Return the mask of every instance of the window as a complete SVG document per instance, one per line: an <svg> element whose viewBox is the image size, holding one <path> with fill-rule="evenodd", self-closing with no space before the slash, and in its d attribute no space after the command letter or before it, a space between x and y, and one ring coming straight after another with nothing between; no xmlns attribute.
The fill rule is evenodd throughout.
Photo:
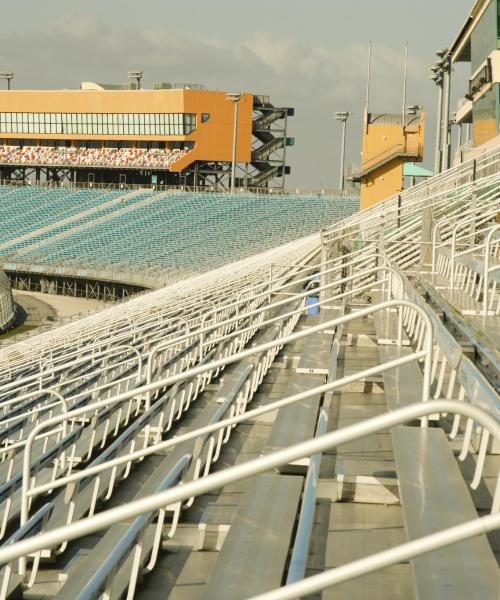
<svg viewBox="0 0 500 600"><path fill-rule="evenodd" d="M482 63L491 53L496 48L497 42L495 15L494 13L495 3L491 1L487 8L479 20L471 35L471 73L473 73L480 67Z"/></svg>
<svg viewBox="0 0 500 600"><path fill-rule="evenodd" d="M144 113L19 113L0 112L0 133L46 134L93 135L146 135L151 136L188 135L196 129L196 115L189 113L158 113L152 114ZM206 115L208 121L210 115L202 114L202 122Z"/></svg>

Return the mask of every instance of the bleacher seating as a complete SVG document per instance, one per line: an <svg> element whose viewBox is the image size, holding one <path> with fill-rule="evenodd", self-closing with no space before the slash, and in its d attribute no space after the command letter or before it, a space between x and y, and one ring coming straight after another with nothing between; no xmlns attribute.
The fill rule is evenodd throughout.
<svg viewBox="0 0 500 600"><path fill-rule="evenodd" d="M33 146L10 146L2 145L0 149L0 164L21 166L80 167L133 169L151 169L168 170L172 164L183 156L188 151L179 149L171 149L115 148L91 148L67 147Z"/></svg>
<svg viewBox="0 0 500 600"><path fill-rule="evenodd" d="M94 268L107 264L114 265L125 271L143 267L154 268L159 271L175 269L185 273L200 272L309 234L354 212L358 206L358 199L309 196L264 196L244 194L228 195L215 193L157 192L147 190L126 194L115 191L79 190L42 190L35 188L17 188L5 194L0 214L6 216L0 237L0 253L11 262L69 266L73 263ZM280 228L273 228L270 224L280 221ZM25 213L15 210L19 202ZM80 212L79 218L67 219ZM120 194L123 201L115 201ZM93 211L87 210L93 207L101 207Z"/></svg>
<svg viewBox="0 0 500 600"><path fill-rule="evenodd" d="M0 597L117 598L248 598L284 587L284 597L367 598L499 598L498 545L486 533L500 527L498 354L484 328L498 327L495 298L499 238L494 236L500 204L500 153L491 152L475 164L464 164L400 195L315 233L137 297L127 302L0 351L0 565ZM193 231L216 231L235 256L236 241L250 243L246 231L267 231L260 248L300 234L300 215L327 206L327 199L300 199L250 197L256 202L247 210L245 196L152 195L141 190L136 196L109 199L105 216L90 212L91 234L123 261L111 227L123 228L119 243L134 246L134 227L125 228L126 214L135 216L136 229L158 244L148 212L178 235L166 252L202 261L202 252L182 224L191 216ZM70 236L59 220L53 236L36 243L57 255L70 240L80 253L87 252L78 219ZM484 322L464 310L463 298L446 296L456 304L447 313L439 299L443 285L460 289L483 308L482 290L488 290ZM229 257L229 250L210 259L220 266ZM450 541L448 528L465 526ZM13 238L19 253L31 247ZM310 578L326 571L327 581ZM477 263L459 261L470 254ZM11 191L0 190L0 198L8 198ZM454 250L457 269L449 265Z"/></svg>

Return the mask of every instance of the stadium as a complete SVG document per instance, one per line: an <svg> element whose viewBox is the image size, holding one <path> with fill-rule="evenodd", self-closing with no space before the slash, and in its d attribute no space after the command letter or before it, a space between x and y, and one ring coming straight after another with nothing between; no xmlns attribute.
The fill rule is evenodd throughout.
<svg viewBox="0 0 500 600"><path fill-rule="evenodd" d="M198 84L160 83L144 90L139 71L131 85L84 83L76 90L16 90L0 90L0 333L0 413L0 599L277 600L304 598L342 599L500 599L500 133L499 8L494 0L476 0L453 43L441 51L431 73L440 91L434 172L423 168L426 116L420 106L403 104L402 114L374 112L369 101L370 67L363 125L362 162L357 168L342 164L339 191L287 189L288 159L296 141L287 134L293 108L273 105L268 96L205 89ZM22 293L54 306L72 301L79 309L23 336L16 335ZM460 63L470 63L470 76L452 124L470 133L451 150L450 79ZM345 128L350 112L339 114Z"/></svg>

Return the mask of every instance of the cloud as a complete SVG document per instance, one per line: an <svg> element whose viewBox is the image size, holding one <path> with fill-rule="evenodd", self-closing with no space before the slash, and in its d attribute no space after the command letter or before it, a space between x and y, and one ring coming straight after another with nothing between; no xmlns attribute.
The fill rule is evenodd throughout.
<svg viewBox="0 0 500 600"><path fill-rule="evenodd" d="M354 43L332 51L305 37L286 37L264 32L253 34L237 43L189 33L182 33L173 27L158 24L149 29L137 29L123 27L88 16L66 14L50 21L45 30L26 32L7 30L0 34L0 67L8 66L16 71L16 86L24 88L44 88L77 87L82 80L106 82L125 81L128 69L143 68L146 83L157 81L186 81L203 83L211 88L241 90L270 95L274 103L296 107L296 117L290 120L290 131L296 138L296 146L288 154L293 173L289 181L292 186L314 187L322 184L334 188L337 178L338 150L340 129L332 116L335 110L349 109L356 114L350 123L349 158L355 161L359 156L361 121L365 94L367 49L365 44ZM402 87L402 58L386 45L377 44L374 48L372 99L375 111L400 110ZM432 86L423 85L426 75L426 67L421 59L412 56L409 67L409 101L427 105L432 94Z"/></svg>

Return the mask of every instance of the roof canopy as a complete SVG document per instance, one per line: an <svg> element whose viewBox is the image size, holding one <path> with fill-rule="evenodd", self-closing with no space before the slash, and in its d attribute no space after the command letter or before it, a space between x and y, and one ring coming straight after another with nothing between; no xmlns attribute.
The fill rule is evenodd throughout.
<svg viewBox="0 0 500 600"><path fill-rule="evenodd" d="M433 176L433 172L423 167L418 164L412 162L404 163L403 171L403 175L411 177L429 177Z"/></svg>
<svg viewBox="0 0 500 600"><path fill-rule="evenodd" d="M466 20L457 37L450 48L450 52L453 62L470 62L471 58L471 35L476 26L479 19L492 1L493 0L476 0Z"/></svg>

